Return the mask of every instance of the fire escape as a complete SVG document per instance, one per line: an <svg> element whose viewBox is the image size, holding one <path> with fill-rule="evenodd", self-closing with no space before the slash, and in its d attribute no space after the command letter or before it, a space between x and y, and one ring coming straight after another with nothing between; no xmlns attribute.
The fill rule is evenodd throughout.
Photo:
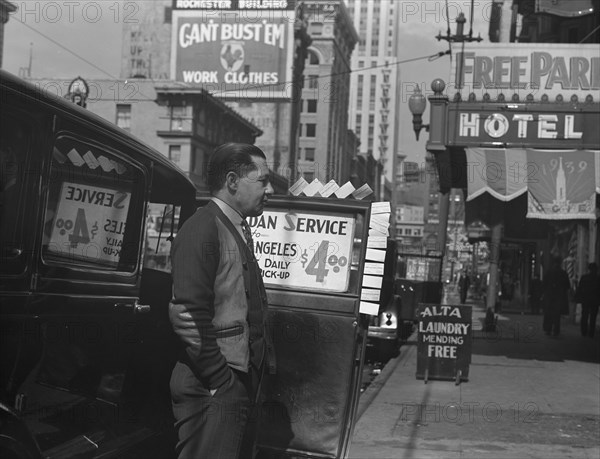
<svg viewBox="0 0 600 459"><path fill-rule="evenodd" d="M390 81L391 69L385 68L382 70L383 82L381 86L382 91L381 94L380 115L379 152L380 162L383 167L388 159L388 138L389 116L390 92L391 88Z"/></svg>

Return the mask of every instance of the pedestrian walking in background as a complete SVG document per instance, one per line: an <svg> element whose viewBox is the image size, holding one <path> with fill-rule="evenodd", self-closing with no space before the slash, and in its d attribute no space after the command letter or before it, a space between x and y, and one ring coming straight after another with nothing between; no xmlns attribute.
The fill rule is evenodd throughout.
<svg viewBox="0 0 600 459"><path fill-rule="evenodd" d="M274 372L272 346L266 329L267 299L258 264L254 255L251 232L245 217L262 215L264 205L273 190L264 153L254 145L230 143L217 148L208 162L208 185L213 198L207 205L201 208L183 224L174 241L172 251L173 298L169 308L169 316L174 330L180 339L180 355L172 374L170 384L173 408L179 440L176 448L179 459L222 459L251 458L255 455L256 416L251 416L256 408L264 367Z"/></svg>
<svg viewBox="0 0 600 459"><path fill-rule="evenodd" d="M582 276L577 287L575 298L576 302L582 305L580 327L582 336L586 336L593 337L595 332L596 324L596 320L600 304L600 280L596 263L590 263L588 266L588 272Z"/></svg>
<svg viewBox="0 0 600 459"><path fill-rule="evenodd" d="M553 258L549 270L544 274L543 289L543 301L544 311L543 328L546 334L556 336L560 335L560 318L561 314L568 314L569 309L568 300L568 294L570 287L570 282L567 272L561 266L561 258Z"/></svg>
<svg viewBox="0 0 600 459"><path fill-rule="evenodd" d="M539 314L541 307L541 301L543 293L543 285L541 281L536 274L530 282L529 291L529 297L530 307L531 313L535 315Z"/></svg>
<svg viewBox="0 0 600 459"><path fill-rule="evenodd" d="M470 284L470 279L466 272L467 271L462 271L459 278L458 282L460 299L461 304L464 304L466 301L467 294Z"/></svg>

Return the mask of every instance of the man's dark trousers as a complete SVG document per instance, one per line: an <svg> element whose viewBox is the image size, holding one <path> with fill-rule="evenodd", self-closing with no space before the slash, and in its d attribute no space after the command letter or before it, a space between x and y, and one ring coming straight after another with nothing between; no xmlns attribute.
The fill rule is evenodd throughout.
<svg viewBox="0 0 600 459"><path fill-rule="evenodd" d="M233 376L233 383L227 387L221 388L213 395L201 384L187 364L178 362L171 378L172 387L177 387L179 394L173 394L173 410L176 418L180 420L176 425L180 439L176 449L179 458L200 459L206 458L215 459L250 458L256 434L256 415L254 411L261 375L253 368L248 374L232 370Z"/></svg>
<svg viewBox="0 0 600 459"><path fill-rule="evenodd" d="M595 304L586 303L582 303L582 309L581 320L580 324L582 336L587 336L594 337L596 325L596 320L598 313L599 307Z"/></svg>
<svg viewBox="0 0 600 459"><path fill-rule="evenodd" d="M549 335L551 334L557 337L560 333L561 317L560 309L555 306L544 311L543 326L544 331Z"/></svg>

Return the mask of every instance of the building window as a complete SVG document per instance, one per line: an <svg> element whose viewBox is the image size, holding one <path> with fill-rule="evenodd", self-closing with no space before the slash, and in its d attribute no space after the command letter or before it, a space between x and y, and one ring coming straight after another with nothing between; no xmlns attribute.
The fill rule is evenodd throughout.
<svg viewBox="0 0 600 459"><path fill-rule="evenodd" d="M309 82L309 89L317 89L318 87L318 76L316 75L310 75L308 76Z"/></svg>
<svg viewBox="0 0 600 459"><path fill-rule="evenodd" d="M316 137L316 124L312 123L307 123L306 126L306 137Z"/></svg>
<svg viewBox="0 0 600 459"><path fill-rule="evenodd" d="M310 113L316 113L317 111L317 100L313 99L309 100L307 100L307 112Z"/></svg>
<svg viewBox="0 0 600 459"><path fill-rule="evenodd" d="M117 126L121 128L129 131L131 127L131 104L117 104L116 122Z"/></svg>
<svg viewBox="0 0 600 459"><path fill-rule="evenodd" d="M311 23L309 35L318 36L322 35L323 27L323 23L317 22ZM317 59L317 63L318 65L318 61Z"/></svg>
<svg viewBox="0 0 600 459"><path fill-rule="evenodd" d="M309 61L309 65L319 65L319 59L317 54L313 51L309 50L308 52L309 56L308 57Z"/></svg>
<svg viewBox="0 0 600 459"><path fill-rule="evenodd" d="M315 155L315 148L306 148L304 149L305 155L305 160L310 161L314 161Z"/></svg>
<svg viewBox="0 0 600 459"><path fill-rule="evenodd" d="M201 178L204 183L206 180L205 174L206 172L206 153L202 148L194 146L192 149L191 157L190 172Z"/></svg>
<svg viewBox="0 0 600 459"><path fill-rule="evenodd" d="M164 11L164 23L167 24L171 24L172 22L172 7L170 6L165 6Z"/></svg>
<svg viewBox="0 0 600 459"><path fill-rule="evenodd" d="M170 121L170 130L175 131L179 130L179 131L183 130L183 126L184 120L186 113L186 106L171 106Z"/></svg>
<svg viewBox="0 0 600 459"><path fill-rule="evenodd" d="M169 145L168 158L169 160L178 165L179 165L181 158L181 145Z"/></svg>

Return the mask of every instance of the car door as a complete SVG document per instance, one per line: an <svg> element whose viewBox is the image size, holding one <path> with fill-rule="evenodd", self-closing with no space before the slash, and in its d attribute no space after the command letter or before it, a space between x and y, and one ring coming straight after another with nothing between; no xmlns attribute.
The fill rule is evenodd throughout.
<svg viewBox="0 0 600 459"><path fill-rule="evenodd" d="M269 307L269 323L277 364L276 373L265 376L263 408L259 426L259 445L261 449L276 456L284 454L334 458L346 458L353 429L360 390L360 382L366 346L368 319L361 311L361 292L366 250L370 207L368 203L347 200L308 198L276 198L270 199L263 216L248 219L253 232L256 254L267 290Z"/></svg>
<svg viewBox="0 0 600 459"><path fill-rule="evenodd" d="M42 451L80 434L94 434L97 442L110 440L109 427L127 422L133 426L144 418L138 411L139 394L136 390L133 354L140 341L138 335L138 318L146 312L139 305L140 270L139 265L149 175L146 165L133 159L135 155L127 150L127 146L105 136L93 126L56 116L55 130L43 169L43 179L40 191L42 197L36 265L31 299L27 312L37 333L41 351L39 362L20 390L29 403L26 409L36 421L32 425ZM47 435L50 425L58 429L61 435Z"/></svg>

